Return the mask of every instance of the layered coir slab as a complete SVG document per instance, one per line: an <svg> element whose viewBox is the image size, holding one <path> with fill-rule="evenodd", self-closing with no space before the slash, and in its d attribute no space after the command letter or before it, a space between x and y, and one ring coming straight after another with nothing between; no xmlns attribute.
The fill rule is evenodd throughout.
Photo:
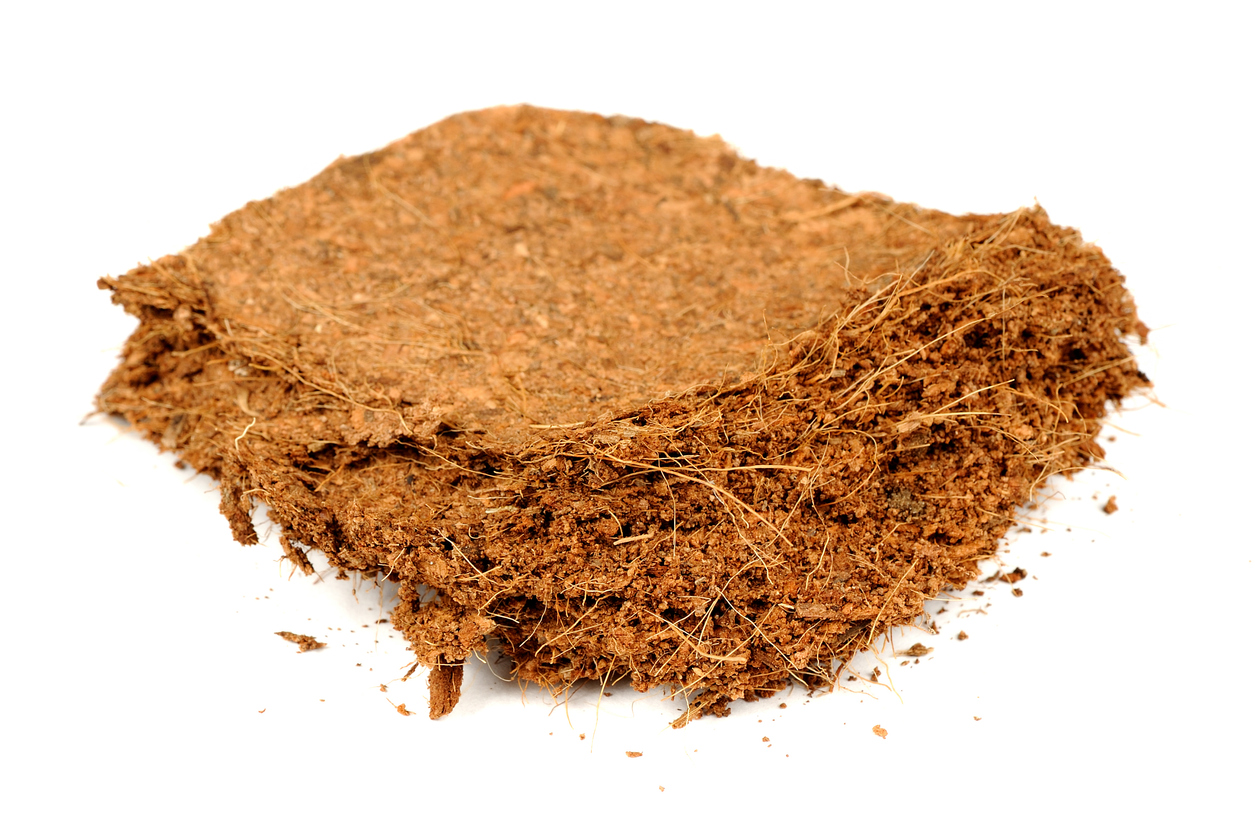
<svg viewBox="0 0 1255 835"><path fill-rule="evenodd" d="M308 571L307 549L319 548L341 572L385 573L402 583L393 621L431 673L433 717L456 705L464 658L494 645L511 657L517 676L556 689L587 679L670 687L689 703L682 721L798 682L830 684L834 667L888 628L915 620L927 599L967 583L1044 479L1102 456L1094 439L1108 405L1144 384L1125 339L1145 333L1118 272L1074 231L1052 225L1040 209L961 218L867 194L850 194L743 159L720 140L637 120L518 107L457 115L373 153L338 161L307 183L231 213L188 250L99 283L141 321L98 402L222 484L222 508L239 542L256 542L251 510L260 501L283 531L284 553Z"/></svg>

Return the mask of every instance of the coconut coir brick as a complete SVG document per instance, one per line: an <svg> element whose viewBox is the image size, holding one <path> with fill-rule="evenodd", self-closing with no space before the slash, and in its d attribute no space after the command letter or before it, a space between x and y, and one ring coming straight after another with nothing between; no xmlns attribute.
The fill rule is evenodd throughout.
<svg viewBox="0 0 1255 835"><path fill-rule="evenodd" d="M868 194L849 194L739 157L723 141L644 121L519 107L458 115L370 154L338 161L307 183L231 213L188 250L99 283L140 322L98 403L221 484L221 508L239 542L256 543L251 510L264 502L289 560L309 573L308 549L319 548L341 572L385 573L402 584L393 622L432 672L432 717L457 704L463 659L494 645L512 659L516 676L557 690L584 679L670 687L690 704L680 722L780 690L791 680L827 686L840 663L891 627L915 620L927 599L968 582L1045 478L1102 457L1095 438L1107 406L1145 383L1125 344L1129 335L1146 335L1120 277L1100 251L1035 208L1002 215L956 217Z"/></svg>

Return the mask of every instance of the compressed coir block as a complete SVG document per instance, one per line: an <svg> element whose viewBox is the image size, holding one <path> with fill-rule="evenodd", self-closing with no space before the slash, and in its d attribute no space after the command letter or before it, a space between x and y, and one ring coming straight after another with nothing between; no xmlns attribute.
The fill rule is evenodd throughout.
<svg viewBox="0 0 1255 835"><path fill-rule="evenodd" d="M192 247L99 284L141 322L98 399L101 410L120 415L191 466L221 481L222 509L240 543L256 542L251 511L264 502L289 559L309 572L308 549L320 549L340 572L385 573L402 584L392 620L431 672L433 717L457 704L463 660L493 644L512 659L516 676L558 690L584 679L667 687L688 699L683 721L799 683L832 684L834 666L892 627L914 621L929 598L967 583L1044 479L1102 456L1094 438L1108 406L1144 384L1125 340L1145 333L1121 278L1100 251L1035 208L988 216L951 216L869 194L851 194L743 159L719 139L631 119L514 106L458 115L370 154L339 160L307 183L231 213Z"/></svg>

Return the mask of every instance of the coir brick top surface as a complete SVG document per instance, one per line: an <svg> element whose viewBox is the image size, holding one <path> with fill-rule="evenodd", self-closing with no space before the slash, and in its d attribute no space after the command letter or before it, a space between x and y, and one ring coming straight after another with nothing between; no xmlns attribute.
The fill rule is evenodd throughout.
<svg viewBox="0 0 1255 835"><path fill-rule="evenodd" d="M668 686L689 698L686 719L782 688L787 682L832 683L832 664L921 613L924 599L968 581L1043 479L1102 454L1093 439L1108 404L1144 383L1123 340L1144 331L1117 272L1099 251L1034 208L1005 215L956 217L867 194L850 194L742 159L720 140L637 120L518 107L458 115L370 154L338 161L306 184L235 211L186 251L101 282L141 323L98 401L222 483L224 512L240 542L255 542L250 510L261 501L284 531L284 552L308 569L307 548L321 548L339 569L389 573L403 583L393 620L432 672L433 716L454 708L464 658L493 644L513 658L517 675L558 689L586 678Z"/></svg>

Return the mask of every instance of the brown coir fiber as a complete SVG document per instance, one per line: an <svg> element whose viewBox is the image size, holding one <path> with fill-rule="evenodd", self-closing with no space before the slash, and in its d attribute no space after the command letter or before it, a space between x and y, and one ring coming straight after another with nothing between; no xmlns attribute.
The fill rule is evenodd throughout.
<svg viewBox="0 0 1255 835"><path fill-rule="evenodd" d="M517 107L458 115L373 153L338 161L309 182L231 213L188 250L99 283L141 321L98 402L221 484L221 507L240 543L256 543L251 510L265 503L289 559L308 572L311 547L344 572L385 573L402 584L393 619L431 675L433 717L455 707L464 659L495 644L512 660L517 677L557 690L586 679L670 688L690 705L680 722L782 689L787 683L832 684L834 667L891 627L914 621L929 598L967 583L1044 479L1102 456L1094 437L1107 407L1144 383L1125 340L1145 333L1119 275L1099 250L1033 208L1002 215L956 217L868 194L850 194L742 159L720 140L637 120Z"/></svg>

